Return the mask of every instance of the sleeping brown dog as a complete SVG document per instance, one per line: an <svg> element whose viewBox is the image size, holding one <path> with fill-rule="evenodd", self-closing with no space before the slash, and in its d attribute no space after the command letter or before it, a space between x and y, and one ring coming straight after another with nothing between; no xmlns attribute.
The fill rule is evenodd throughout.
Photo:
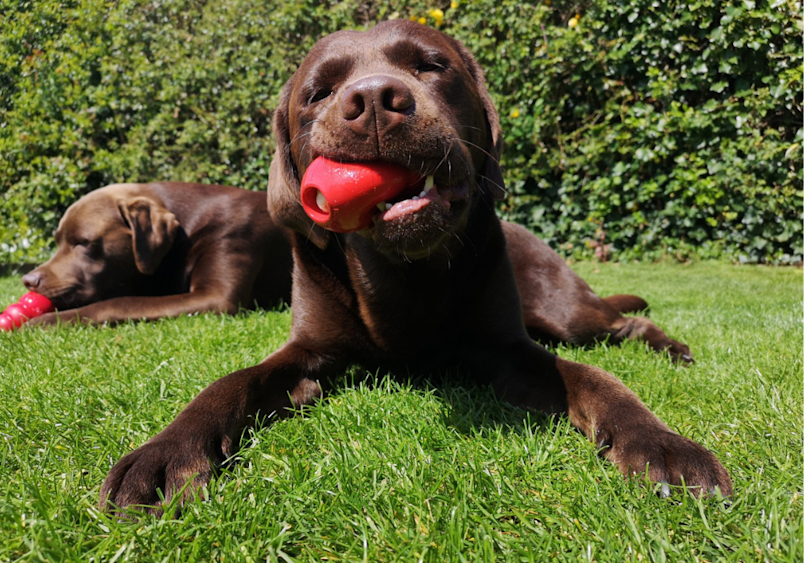
<svg viewBox="0 0 804 563"><path fill-rule="evenodd" d="M92 191L67 209L56 232L57 251L51 259L23 277L25 286L51 299L58 311L32 319L28 325L50 325L59 322L112 322L176 316L189 313L209 311L235 314L240 308L269 307L290 299L290 276L292 262L287 232L272 221L266 207L263 194L227 186L177 183L153 183L149 184L116 184Z"/></svg>
<svg viewBox="0 0 804 563"><path fill-rule="evenodd" d="M732 493L729 475L713 454L700 445L671 431L615 377L600 369L564 360L548 352L528 337L512 266L506 253L503 227L494 212L494 198L502 195L502 180L498 164L500 132L497 115L485 88L482 71L464 47L439 31L407 21L392 21L365 32L340 31L319 41L283 90L273 129L279 145L272 164L268 198L272 216L294 230L293 319L289 342L258 365L221 378L202 391L169 426L114 465L101 488L101 506L151 505L153 511L161 511L160 489L168 500L190 480L186 493L208 481L216 467L237 451L243 430L260 417L288 415L290 407L309 404L323 395L330 379L352 364L424 374L457 368L479 384L491 385L499 398L525 408L564 414L627 476L647 472L653 481L692 487L698 492ZM343 161L384 161L433 176L435 185L427 203L408 207L417 210L395 215L378 212L371 227L353 234L333 234L311 223L299 203L300 177L319 154ZM545 291L540 300L562 299Z"/></svg>

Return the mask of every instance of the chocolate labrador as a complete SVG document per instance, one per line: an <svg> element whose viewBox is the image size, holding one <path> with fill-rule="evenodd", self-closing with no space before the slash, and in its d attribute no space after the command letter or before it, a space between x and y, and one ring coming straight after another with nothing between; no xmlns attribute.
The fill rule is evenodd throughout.
<svg viewBox="0 0 804 563"><path fill-rule="evenodd" d="M731 494L729 474L710 451L666 427L622 382L603 370L558 358L533 341L526 330L512 264L507 255L504 229L494 211L494 199L504 195L499 163L500 133L498 118L484 84L483 72L464 46L438 31L409 21L383 22L367 32L341 31L319 41L284 88L273 126L278 145L271 167L268 197L272 216L293 230L292 328L288 342L260 364L225 376L202 391L168 427L114 465L101 488L100 505L107 508L143 505L158 513L164 500L169 500L187 483L183 496L209 480L215 468L237 451L243 430L262 417L282 416L323 396L329 380L352 364L424 374L457 368L481 385L490 385L501 399L525 408L566 415L625 476L647 472L652 481L691 487L697 492ZM424 202L390 201L377 212L370 227L349 235L330 232L311 222L300 204L300 181L311 162L322 155L344 162L380 162L398 165L433 180ZM537 285L533 290L539 301L568 303L559 282ZM552 312L550 318L575 315L573 305L566 311ZM570 281L569 295L578 290Z"/></svg>
<svg viewBox="0 0 804 563"><path fill-rule="evenodd" d="M153 183L149 184L115 184L91 192L67 209L56 232L57 251L51 259L23 277L25 286L51 299L58 311L32 319L30 325L50 325L59 322L114 322L176 316L189 313L209 311L234 314L241 308L270 307L290 299L292 261L288 233L272 221L266 207L264 194L232 187L181 183Z"/></svg>

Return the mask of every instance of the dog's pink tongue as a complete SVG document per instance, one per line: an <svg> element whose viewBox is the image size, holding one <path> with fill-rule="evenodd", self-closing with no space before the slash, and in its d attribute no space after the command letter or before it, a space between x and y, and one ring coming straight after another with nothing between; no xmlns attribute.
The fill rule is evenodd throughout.
<svg viewBox="0 0 804 563"><path fill-rule="evenodd" d="M406 169L393 165L381 163L342 163L323 157L317 157L310 165L304 175L301 186L301 202L306 213L317 224L329 230L337 232L351 232L363 229L371 224L374 211L379 203L396 197L419 180L418 175Z"/></svg>
<svg viewBox="0 0 804 563"><path fill-rule="evenodd" d="M383 214L383 220L387 221L391 221L398 218L415 213L432 203L437 204L449 209L450 205L449 201L444 200L436 189L432 189L423 196L419 196L399 202L395 204Z"/></svg>

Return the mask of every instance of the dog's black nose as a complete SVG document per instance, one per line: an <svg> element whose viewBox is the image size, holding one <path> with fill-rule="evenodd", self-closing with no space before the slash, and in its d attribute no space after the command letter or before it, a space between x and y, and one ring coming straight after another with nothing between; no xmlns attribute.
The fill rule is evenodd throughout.
<svg viewBox="0 0 804 563"><path fill-rule="evenodd" d="M412 92L401 80L390 76L375 75L361 79L350 85L344 93L341 103L342 115L354 132L363 135L383 134L399 125L406 117L414 111L415 101Z"/></svg>
<svg viewBox="0 0 804 563"><path fill-rule="evenodd" d="M30 290L36 290L39 286L41 282L41 277L40 273L35 270L23 276L22 281L25 286Z"/></svg>

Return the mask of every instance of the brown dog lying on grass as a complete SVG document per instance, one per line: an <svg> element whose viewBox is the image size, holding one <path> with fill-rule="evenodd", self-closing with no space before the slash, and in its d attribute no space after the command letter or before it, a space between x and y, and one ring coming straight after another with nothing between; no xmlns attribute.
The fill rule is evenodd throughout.
<svg viewBox="0 0 804 563"><path fill-rule="evenodd" d="M125 320L148 320L200 312L236 313L240 308L269 307L290 300L292 258L286 232L271 220L263 194L227 186L177 183L115 184L91 192L67 209L56 233L58 248L53 258L22 278L26 287L48 297L59 311L31 319L29 326L76 322L114 323ZM525 324L532 337L545 343L589 344L603 339L616 344L626 338L643 339L656 351L667 351L675 361L692 362L688 347L670 338L646 317L624 317L621 313L641 311L648 306L640 297L619 294L601 299L549 247L521 226L502 222L507 249L520 290Z"/></svg>
<svg viewBox="0 0 804 563"><path fill-rule="evenodd" d="M237 451L243 431L261 417L288 415L291 408L315 402L326 390L329 380L354 364L413 373L430 373L457 368L482 385L491 385L499 398L521 407L566 415L625 476L647 472L653 481L691 487L697 492L731 494L730 476L711 451L667 428L622 382L601 369L560 359L534 342L527 333L511 260L506 253L506 232L494 212L493 199L502 195L502 179L498 163L500 140L498 118L485 87L482 71L464 46L436 30L407 21L391 21L365 32L343 31L320 40L285 87L273 122L278 148L272 164L268 197L272 218L293 229L293 320L289 341L260 364L225 376L202 391L168 427L114 465L101 488L100 505L107 508L146 505L161 512L160 489L167 502L189 481L183 496L208 482L214 470ZM335 234L312 223L300 206L300 181L311 161L322 155L344 162L385 162L434 178L434 186L421 204L391 201L375 214L372 225L357 233ZM589 296L571 278L568 287L561 285L564 269L537 246L529 248L543 264L560 268L545 272L525 299L538 299L541 311L548 311L544 331L566 328L579 312L592 317L591 326L603 326ZM578 307L571 296L584 295Z"/></svg>
<svg viewBox="0 0 804 563"><path fill-rule="evenodd" d="M57 251L51 259L23 277L25 286L49 298L59 311L32 319L28 325L50 325L59 322L116 322L128 319L154 319L198 312L236 313L240 308L271 307L290 300L290 274L292 266L288 233L271 220L263 194L227 186L178 183L152 183L148 184L115 184L93 191L68 208L56 232Z"/></svg>

